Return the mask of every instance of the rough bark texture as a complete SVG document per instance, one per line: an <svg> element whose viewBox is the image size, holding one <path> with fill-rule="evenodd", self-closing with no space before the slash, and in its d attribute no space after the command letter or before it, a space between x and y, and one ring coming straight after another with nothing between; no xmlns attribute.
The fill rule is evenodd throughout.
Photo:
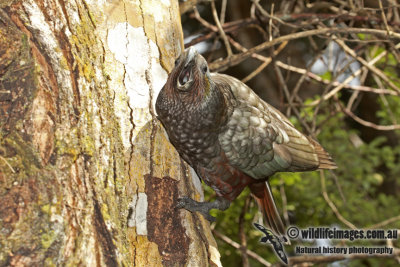
<svg viewBox="0 0 400 267"><path fill-rule="evenodd" d="M218 252L208 224L201 216L174 209L177 198L186 194L198 199L202 196L192 172L169 143L162 128L155 117L153 103L182 47L182 35L177 1L164 0L160 1L30 0L9 0L0 2L0 266L115 266L119 265L138 266L195 266L220 265Z"/></svg>

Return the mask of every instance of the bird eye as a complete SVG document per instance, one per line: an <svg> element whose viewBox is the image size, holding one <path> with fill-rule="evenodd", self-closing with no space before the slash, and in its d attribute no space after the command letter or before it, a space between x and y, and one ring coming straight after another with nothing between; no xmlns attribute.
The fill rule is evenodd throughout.
<svg viewBox="0 0 400 267"><path fill-rule="evenodd" d="M175 68L179 63L179 56L175 61L174 65L175 63Z"/></svg>
<svg viewBox="0 0 400 267"><path fill-rule="evenodd" d="M202 72L205 73L208 71L208 65L204 65L202 68Z"/></svg>

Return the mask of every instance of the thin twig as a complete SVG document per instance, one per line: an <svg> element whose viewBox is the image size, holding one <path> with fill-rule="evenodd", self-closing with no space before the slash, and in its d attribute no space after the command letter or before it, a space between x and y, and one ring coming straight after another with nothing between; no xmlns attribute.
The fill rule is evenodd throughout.
<svg viewBox="0 0 400 267"><path fill-rule="evenodd" d="M271 15L270 20L269 18L268 29L269 39L267 40L272 41L273 37L272 30L273 21L272 23L272 17ZM274 3L272 3L271 6L271 14L272 16L273 15L274 5Z"/></svg>
<svg viewBox="0 0 400 267"><path fill-rule="evenodd" d="M214 229L213 231L212 231L214 235L218 237L223 241L228 244L237 249L240 249L240 244L239 244L228 237L219 232ZM246 249L246 253L251 257L256 260L263 265L269 267L273 265L267 261L260 256L254 252L248 249Z"/></svg>
<svg viewBox="0 0 400 267"><path fill-rule="evenodd" d="M380 0L378 0L380 9L381 9L382 18L384 23L385 27L386 28L388 37L390 37L391 32L392 32L389 27L385 13L383 8L382 1Z"/></svg>
<svg viewBox="0 0 400 267"><path fill-rule="evenodd" d="M214 71L221 71L238 64L245 60L253 54L258 53L275 45L287 41L303 38L310 36L319 35L331 34L350 33L354 33L373 34L382 35L386 36L386 31L376 29L358 28L343 28L332 27L328 28L324 28L298 32L278 37L269 42L265 42L250 49L246 52L239 54L232 55L231 57L220 60L215 61L209 64L210 69ZM400 39L400 33L394 33L390 36L396 39Z"/></svg>
<svg viewBox="0 0 400 267"><path fill-rule="evenodd" d="M360 92L358 91L354 91L349 99L348 104L347 102L347 107L345 107L349 110L352 110L353 106L353 105L357 99L359 99Z"/></svg>
<svg viewBox="0 0 400 267"><path fill-rule="evenodd" d="M267 58L263 57L262 59L263 63L259 66L252 72L244 78L243 77L242 82L246 83L247 82L256 76L264 69L269 65L272 60L271 56ZM285 48L288 43L289 42L283 42L274 52L274 56L276 56Z"/></svg>
<svg viewBox="0 0 400 267"><path fill-rule="evenodd" d="M276 16L271 12L271 14L270 14L264 9L262 7L259 3L259 0L252 0L253 3L262 15L267 18L271 21L271 20L275 20L281 24L286 26L298 29L299 27L299 26L289 23L288 23L284 21L280 18Z"/></svg>
<svg viewBox="0 0 400 267"><path fill-rule="evenodd" d="M338 191L343 201L346 202L346 198L345 197L341 186L339 182L339 180L337 176L334 171L330 170L330 174L334 177L335 183L338 189Z"/></svg>
<svg viewBox="0 0 400 267"><path fill-rule="evenodd" d="M400 221L400 215L399 215L388 219L381 222L368 227L368 228L365 229L379 229L383 227L388 225L397 221Z"/></svg>
<svg viewBox="0 0 400 267"><path fill-rule="evenodd" d="M184 45L186 48L201 42L206 41L213 38L217 35L218 31L217 27L214 27L216 26L210 24L206 21L207 24L206 29L201 32L200 36L193 39L188 43ZM256 20L251 18L247 18L247 19L238 20L230 22L228 22L223 25L222 26L225 33L235 32L247 26L257 25ZM201 16L198 13L198 11L196 15L195 9L192 15L195 19L199 19L197 18ZM199 21L204 27L204 18L203 20L202 18L203 22ZM212 26L212 29L209 27Z"/></svg>
<svg viewBox="0 0 400 267"><path fill-rule="evenodd" d="M357 60L366 67L372 72L374 73L383 80L391 87L397 91L398 92L400 92L400 88L398 87L392 82L390 80L384 73L373 65L371 64L361 57L357 56L355 52L350 48L341 40L334 36L333 39L343 50Z"/></svg>
<svg viewBox="0 0 400 267"><path fill-rule="evenodd" d="M381 94L380 95L379 94L380 98L381 99L383 104L386 108L391 119L393 123L393 124L397 124L397 120L396 117L393 112L389 105L389 104L385 96ZM377 86L382 86L382 84L381 80L377 76L373 74L373 76L372 74L374 81L379 85Z"/></svg>
<svg viewBox="0 0 400 267"><path fill-rule="evenodd" d="M389 0L392 6L393 14L394 14L394 18L393 20L398 23L400 22L400 18L398 10L396 3L396 0Z"/></svg>
<svg viewBox="0 0 400 267"><path fill-rule="evenodd" d="M317 75L305 69L300 68L289 65L284 63L280 61L277 61L277 65L280 67L290 71L296 72L300 74L304 74L308 77L319 82L326 84L331 84L334 86L341 86L342 84L338 82L334 82L324 79ZM394 96L400 95L400 94L392 90L376 88L369 87L367 86L362 86L345 84L344 83L343 88L350 89L357 91L371 92L372 93L381 94L396 95ZM316 105L313 103L311 103L311 105Z"/></svg>
<svg viewBox="0 0 400 267"><path fill-rule="evenodd" d="M235 41L233 38L228 36L228 38L231 44L238 50L242 52L244 52L248 50L240 44L241 43ZM268 60L270 58L261 55L259 54L253 54L251 57L259 60L260 61L264 62Z"/></svg>
<svg viewBox="0 0 400 267"><path fill-rule="evenodd" d="M225 21L226 10L227 4L227 0L222 0L221 8L220 17L220 21L221 25L223 25Z"/></svg>
<svg viewBox="0 0 400 267"><path fill-rule="evenodd" d="M357 227L353 224L344 218L339 211L335 205L331 200L328 195L326 189L325 179L325 175L323 171L321 169L320 173L321 183L321 188L323 196L325 200L332 210L338 219L347 226L352 229L357 229Z"/></svg>
<svg viewBox="0 0 400 267"><path fill-rule="evenodd" d="M353 74L347 77L344 81L340 83L340 85L335 88L328 93L323 96L322 98L312 102L312 103L309 104L312 106L318 105L321 101L325 101L335 95L342 89L352 80L359 75L360 75L361 72L366 70L367 68L368 67L364 66L363 67L354 72ZM387 50L386 50L384 51L383 51L373 59L367 63L367 65L372 66L382 58L388 54ZM395 46L396 50L400 48L400 43L399 43Z"/></svg>
<svg viewBox="0 0 400 267"><path fill-rule="evenodd" d="M209 2L213 0L188 0L184 2L182 2L179 4L180 14L182 15L187 12L196 7L196 5L202 2Z"/></svg>
<svg viewBox="0 0 400 267"><path fill-rule="evenodd" d="M360 92L355 90L351 96L348 102L347 107L350 110L352 110L354 103L359 103L361 99L362 98L358 97L360 94ZM369 73L367 69L361 74L360 80L360 84L364 84L368 74ZM391 92L395 93L394 91L390 90L388 91ZM384 94L383 93L381 94L379 93L380 96ZM370 89L374 89L376 88L372 88ZM384 90L386 90L385 88Z"/></svg>
<svg viewBox="0 0 400 267"><path fill-rule="evenodd" d="M341 101L337 101L340 106L341 107L343 112L354 120L361 124L362 125L378 130L385 131L399 130L400 129L400 125L399 124L389 125L378 125L374 123L367 121L357 116L351 111L344 107L340 102Z"/></svg>
<svg viewBox="0 0 400 267"><path fill-rule="evenodd" d="M232 56L232 51L229 42L223 29L219 20L214 1L212 1L211 4L212 14L217 27L223 41L227 50L228 58Z"/></svg>
<svg viewBox="0 0 400 267"><path fill-rule="evenodd" d="M393 240L389 239L387 239L386 242L386 246L392 248L396 249L393 244ZM395 258L398 263L399 265L400 263L400 255L395 255Z"/></svg>
<svg viewBox="0 0 400 267"><path fill-rule="evenodd" d="M279 18L285 21L293 21L298 20L309 19L308 21L304 20L308 24L312 24L314 20L323 22L328 20L343 21L349 21L366 22L380 24L382 23L382 19L374 17L368 15L366 16L346 14L319 13L318 14L314 13L300 13L298 14L290 14L290 16L286 15ZM398 21L391 21L387 23L394 26L400 25ZM363 9L366 10L366 8Z"/></svg>
<svg viewBox="0 0 400 267"><path fill-rule="evenodd" d="M291 100L292 102L296 98L300 100L299 102L304 102L300 98L298 94L298 90L299 91L301 86L306 79L307 76L310 72L311 74L310 70L314 64L319 58L323 52L321 49L310 63L306 70L303 70L302 76L300 78L297 82L295 87L292 91ZM312 37L308 37L308 38L314 49L314 50L318 50L318 49ZM290 116L291 112L291 110L290 105L287 109L286 114L288 116ZM278 64L283 62L277 61L277 65ZM279 67L286 68L282 66L281 66ZM292 66L288 65L289 66L291 67Z"/></svg>
<svg viewBox="0 0 400 267"><path fill-rule="evenodd" d="M276 63L275 61L273 65L273 66L279 82L282 88L289 105L294 112L299 121L303 127L304 127L308 134L312 134L312 131L310 127L304 121L300 115L300 113L297 108L293 105L293 103L290 99L290 94L286 84L283 78L283 76L279 68Z"/></svg>
<svg viewBox="0 0 400 267"><path fill-rule="evenodd" d="M282 202L283 218L284 216L285 223L287 226L290 225L289 216L288 217L287 203L287 199L285 190L284 186L284 182L281 176L280 187L280 191Z"/></svg>
<svg viewBox="0 0 400 267"><path fill-rule="evenodd" d="M13 168L4 157L0 155L0 157L6 164L11 170L13 173L17 173L16 172Z"/></svg>
<svg viewBox="0 0 400 267"><path fill-rule="evenodd" d="M397 120L395 115L393 113L385 96L381 94L380 93L380 98L385 106L391 119L393 123L393 124L397 124ZM374 74L372 75L374 80L378 86L383 87L382 82L377 75ZM366 56L368 60L369 56L368 53Z"/></svg>
<svg viewBox="0 0 400 267"><path fill-rule="evenodd" d="M218 32L218 28L202 18L199 13L197 9L197 7L193 7L194 15L195 17L201 24L207 28L208 28L215 32Z"/></svg>
<svg viewBox="0 0 400 267"><path fill-rule="evenodd" d="M245 230L245 214L247 213L251 198L252 198L250 194L249 194L246 199L242 210L239 217L239 235L241 246L240 248L242 260L242 266L244 267L248 267L250 266L248 256L247 252L246 254L247 248L247 242Z"/></svg>

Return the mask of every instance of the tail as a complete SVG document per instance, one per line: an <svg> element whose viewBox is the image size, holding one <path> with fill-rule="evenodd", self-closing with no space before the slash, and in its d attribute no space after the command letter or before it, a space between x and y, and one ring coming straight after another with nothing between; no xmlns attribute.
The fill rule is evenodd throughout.
<svg viewBox="0 0 400 267"><path fill-rule="evenodd" d="M252 193L258 205L264 216L266 226L273 232L278 236L282 236L284 239L289 240L286 236L284 224L283 223L276 207L270 187L268 181L265 182L257 183L249 185Z"/></svg>
<svg viewBox="0 0 400 267"><path fill-rule="evenodd" d="M274 145L274 150L276 150L281 158L290 158L290 167L284 171L290 171L294 172L301 171L309 171L319 169L336 169L337 167L335 163L331 157L322 147L318 142L311 137L307 137L296 130L289 131L288 129L287 133L289 137L289 142L284 144Z"/></svg>
<svg viewBox="0 0 400 267"><path fill-rule="evenodd" d="M318 169L335 169L338 167L337 166L331 157L322 147L318 142L311 138L308 138L311 143L313 144L314 148L319 160L319 164Z"/></svg>

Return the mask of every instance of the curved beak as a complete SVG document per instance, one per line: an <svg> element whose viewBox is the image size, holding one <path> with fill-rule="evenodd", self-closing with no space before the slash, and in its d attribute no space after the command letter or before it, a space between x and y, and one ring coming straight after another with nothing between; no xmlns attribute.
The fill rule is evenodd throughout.
<svg viewBox="0 0 400 267"><path fill-rule="evenodd" d="M197 55L198 53L196 49L192 46L187 49L186 49L185 53L186 51L186 58L184 66L186 67Z"/></svg>

